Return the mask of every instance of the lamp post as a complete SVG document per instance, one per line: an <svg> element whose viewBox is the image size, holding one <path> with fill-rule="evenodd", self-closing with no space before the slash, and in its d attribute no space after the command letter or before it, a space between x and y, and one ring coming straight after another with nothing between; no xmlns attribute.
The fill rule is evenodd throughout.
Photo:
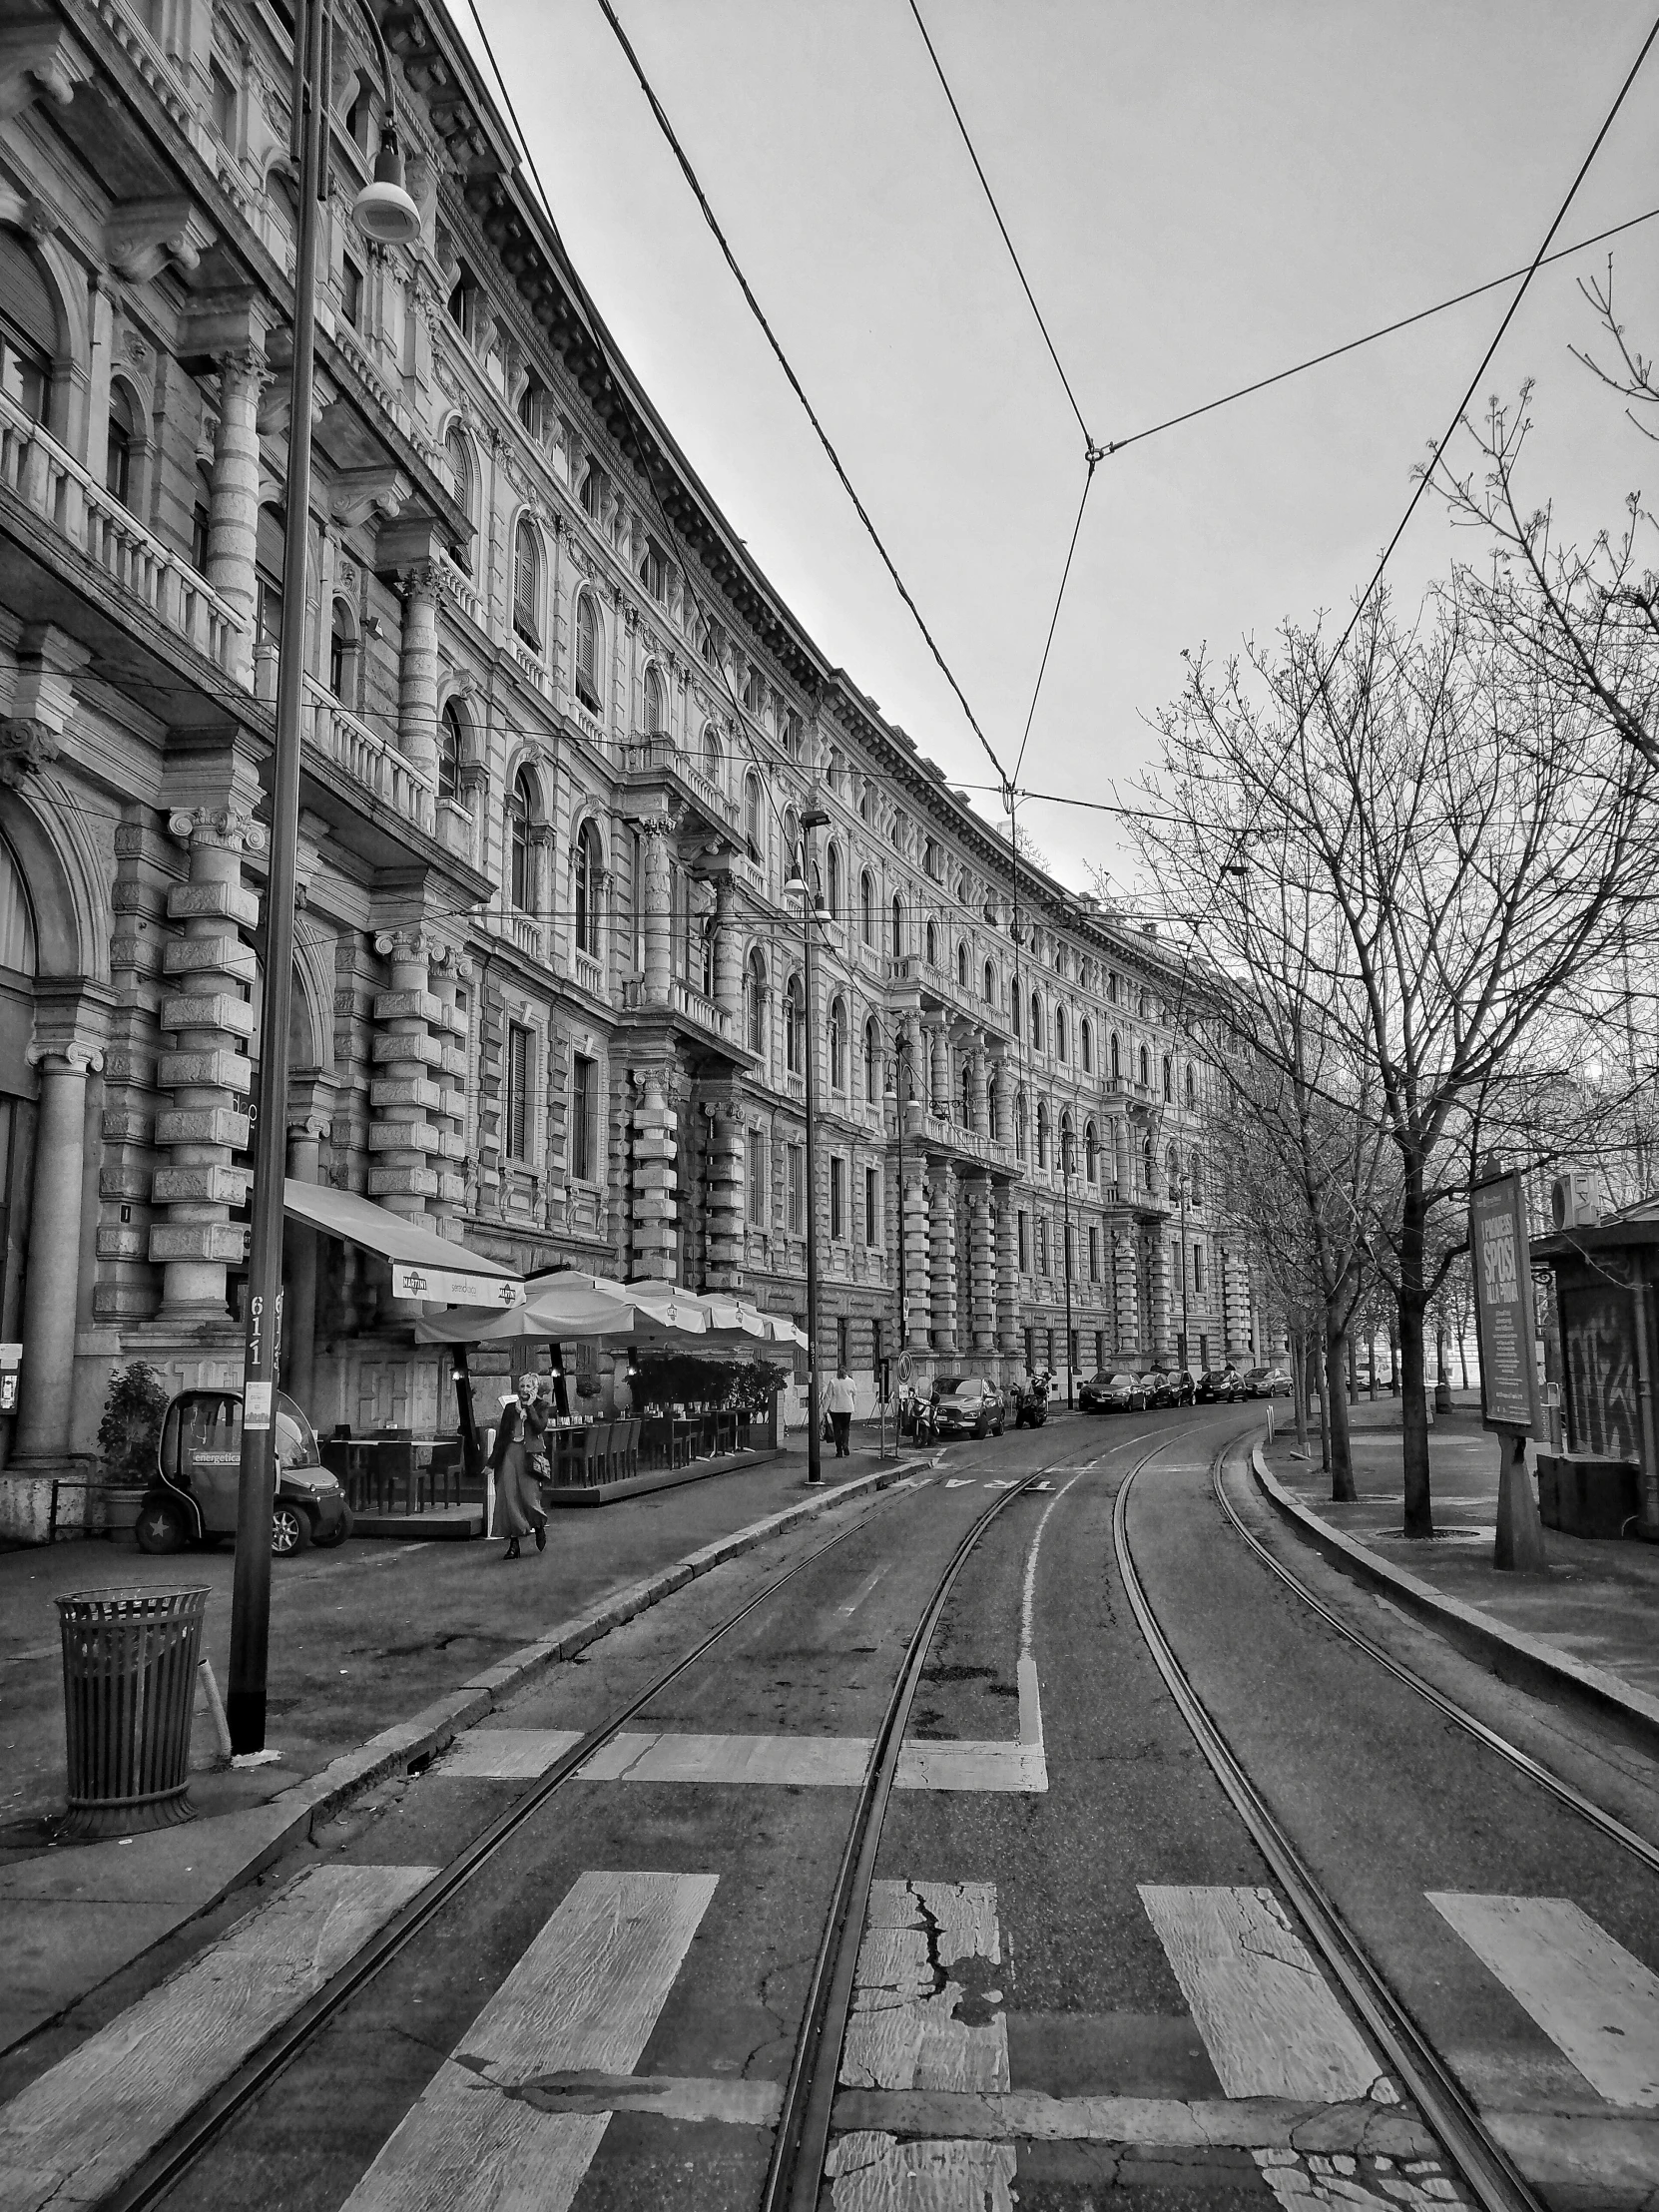
<svg viewBox="0 0 1659 2212"><path fill-rule="evenodd" d="M895 1299L899 1356L907 1355L908 1317L904 1215L903 1139L905 1107L908 1102L899 1087L897 1071L900 1060L905 1064L907 1086L913 1091L913 1079L909 1064L911 1048L909 1038L900 1030L895 1033L891 1084L896 1106L896 1202L895 1207L896 1243ZM897 1402L894 1398L895 1452L898 1444Z"/></svg>
<svg viewBox="0 0 1659 2212"><path fill-rule="evenodd" d="M291 399L266 918L265 986L261 1026L247 1304L244 1400L227 1708L233 1755L248 1758L265 1752L271 1580L271 1524L276 1469L274 1399L279 1364L288 1030L291 992L311 443L318 211L328 189L327 139L332 0L295 0L292 76L292 151L297 157L299 197L294 285ZM386 118L372 183L357 196L353 213L364 234L385 244L408 244L420 234L420 215L402 185L389 54L377 21L364 9L381 61Z"/></svg>
<svg viewBox="0 0 1659 2212"><path fill-rule="evenodd" d="M822 1483L822 1450L819 1377L818 1222L817 1138L815 1089L816 1055L815 929L821 905L813 889L809 837L812 830L829 823L829 814L814 807L801 816L802 840L796 860L796 873L785 886L786 893L801 896L804 933L804 977L806 997L805 1122L807 1192L808 1353L808 1483Z"/></svg>
<svg viewBox="0 0 1659 2212"><path fill-rule="evenodd" d="M1068 1411L1074 1409L1074 1367L1071 1294L1072 1266L1072 1241L1069 1208L1069 1177L1071 1170L1073 1132L1069 1122L1061 1127L1060 1139L1063 1197L1063 1265L1065 1312L1065 1344L1067 1371L1067 1397Z"/></svg>
<svg viewBox="0 0 1659 2212"><path fill-rule="evenodd" d="M1179 1366L1184 1373L1188 1370L1189 1334L1187 1217L1186 1211L1188 1174L1183 1170L1177 1175L1176 1184L1180 1210L1180 1242L1182 1321Z"/></svg>

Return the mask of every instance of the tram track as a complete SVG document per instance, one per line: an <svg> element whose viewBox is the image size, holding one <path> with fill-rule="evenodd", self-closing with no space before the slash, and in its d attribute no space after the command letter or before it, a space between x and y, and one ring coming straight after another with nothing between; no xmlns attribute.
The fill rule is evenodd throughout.
<svg viewBox="0 0 1659 2212"><path fill-rule="evenodd" d="M1250 1778L1228 1739L1197 1692L1163 1628L1135 1562L1128 1531L1129 1501L1144 1460L1127 1474L1114 1499L1112 1533L1118 1574L1142 1638L1186 1725L1320 1956L1483 2212L1544 2212L1540 2200L1463 2088L1390 1987L1335 1900L1318 1878ZM1211 1460L1211 1483L1217 1486L1229 1444L1222 1445ZM1391 1663L1366 1639L1355 1634L1355 1643Z"/></svg>
<svg viewBox="0 0 1659 2212"><path fill-rule="evenodd" d="M428 1927L581 1770L637 1716L806 1571L865 1528L877 1513L868 1510L785 1568L589 1731L460 1852L267 2041L203 2099L183 2124L101 2202L101 2212L147 2212L199 2166L228 2129ZM1013 1480L973 1518L935 1584L908 1644L870 1756L830 1910L819 1964L838 1950L832 1936L856 1914L849 1940L840 1943L845 1971L815 1975L774 2156L774 2172L804 2176L818 2141L817 2164L796 2195L778 2195L769 2177L767 2206L815 2202L831 2097L841 2035L828 2023L844 2020L871 1868L906 1722L935 1627L960 1570L992 1522L1014 1501L1051 1474L1074 1471L1076 1460L1058 1457ZM807 2156L781 2160L786 2131ZM815 2068L814 2054L822 2049L828 2057Z"/></svg>

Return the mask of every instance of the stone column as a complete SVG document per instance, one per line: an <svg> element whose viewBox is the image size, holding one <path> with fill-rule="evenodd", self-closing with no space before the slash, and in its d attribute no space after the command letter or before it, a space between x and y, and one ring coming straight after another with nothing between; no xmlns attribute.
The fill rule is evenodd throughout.
<svg viewBox="0 0 1659 2212"><path fill-rule="evenodd" d="M1150 1231L1148 1242L1151 1336L1153 1355L1166 1365L1173 1361L1176 1351L1173 1329L1171 1254L1167 1235L1160 1226Z"/></svg>
<svg viewBox="0 0 1659 2212"><path fill-rule="evenodd" d="M746 1043L743 1026L743 966L741 936L738 921L736 888L729 877L721 877L716 886L715 937L715 996L717 1004L730 1018L732 1040Z"/></svg>
<svg viewBox="0 0 1659 2212"><path fill-rule="evenodd" d="M243 882L242 854L265 849L266 830L235 805L174 812L169 830L190 847L190 881L169 891L168 912L184 929L165 949L163 963L168 986L160 1008L160 1027L175 1034L175 1049L159 1056L158 1085L173 1092L173 1109L157 1116L156 1140L173 1158L152 1180L153 1200L169 1209L169 1219L151 1229L149 1258L166 1269L160 1319L227 1321L227 1266L245 1258L245 1228L230 1221L230 1209L245 1202L252 1171L232 1166L233 1154L249 1146L252 1061L235 1047L253 1035L254 1007L241 991L256 979L255 953L236 932L258 922L259 899Z"/></svg>
<svg viewBox="0 0 1659 2212"><path fill-rule="evenodd" d="M228 646L228 672L239 684L252 685L257 588L256 563L261 463L258 418L261 396L272 375L264 355L251 347L228 353L220 358L221 400L212 471L207 577L214 590L234 608L245 624Z"/></svg>
<svg viewBox="0 0 1659 2212"><path fill-rule="evenodd" d="M675 1281L678 1273L678 1196L676 1118L661 1074L651 1070L642 1077L633 1119L634 1131L631 1207L635 1269L641 1275Z"/></svg>
<svg viewBox="0 0 1659 2212"><path fill-rule="evenodd" d="M1017 1355L1020 1349L1020 1306L1018 1272L1016 1186L1002 1185L994 1226L995 1281L994 1290L995 1326L999 1349L1005 1355Z"/></svg>
<svg viewBox="0 0 1659 2212"><path fill-rule="evenodd" d="M371 1048L375 1073L370 1083L369 1196L392 1212L428 1228L428 1201L440 1197L440 1175L433 1161L444 1152L444 1134L435 1123L448 1094L438 1081L443 1068L443 1044L432 1032L443 1027L444 1009L429 987L432 945L423 928L377 934L374 950L389 961L389 988L375 994L370 1007L375 1029Z"/></svg>
<svg viewBox="0 0 1659 2212"><path fill-rule="evenodd" d="M458 1005L458 987L465 963L454 947L445 947L433 955L429 971L431 993L439 1008L432 1024L439 1033L441 1059L437 1079L438 1095L432 1117L440 1138L437 1192L427 1205L437 1233L459 1241L461 1234L460 1214L464 1208L467 1158L465 1085L467 1070L468 1016Z"/></svg>
<svg viewBox="0 0 1659 2212"><path fill-rule="evenodd" d="M923 1164L911 1158L906 1160L906 1175L902 1199L905 1292L908 1327L907 1342L911 1350L924 1353L928 1349L931 1318L931 1273L927 1191L923 1176Z"/></svg>
<svg viewBox="0 0 1659 2212"><path fill-rule="evenodd" d="M649 1004L667 1005L671 995L672 963L672 883L667 817L642 823L645 880L644 915L645 954L644 997Z"/></svg>
<svg viewBox="0 0 1659 2212"><path fill-rule="evenodd" d="M966 1184L969 1221L969 1284L972 1350L979 1355L991 1355L995 1350L996 1320L996 1287L991 1206L990 1178L979 1175Z"/></svg>
<svg viewBox="0 0 1659 2212"><path fill-rule="evenodd" d="M1113 1150L1114 1172L1120 1204L1127 1205L1132 1201L1134 1168L1128 1120L1125 1115L1119 1113L1111 1116L1110 1123Z"/></svg>
<svg viewBox="0 0 1659 2212"><path fill-rule="evenodd" d="M941 1018L925 1024L930 1040L930 1093L932 1112L947 1119L951 1112L951 1087L950 1050L945 1024Z"/></svg>
<svg viewBox="0 0 1659 2212"><path fill-rule="evenodd" d="M22 1356L17 1426L9 1465L64 1459L70 1445L85 1163L86 1084L88 1072L103 1067L102 1051L92 1042L67 1041L60 1046L30 1047L29 1057L39 1069L40 1085L22 1321Z"/></svg>
<svg viewBox="0 0 1659 2212"><path fill-rule="evenodd" d="M995 1038L987 1044L987 1056L994 1065L997 1078L993 1094L990 1090L987 1077L987 1101L994 1100L994 1110L989 1113L988 1133L993 1140L1005 1146L1012 1144L1013 1076L1006 1040Z"/></svg>
<svg viewBox="0 0 1659 2212"><path fill-rule="evenodd" d="M744 1256L744 1215L745 1131L729 1105L724 1104L715 1112L710 1131L709 1205L707 1278L709 1289L735 1290Z"/></svg>
<svg viewBox="0 0 1659 2212"><path fill-rule="evenodd" d="M437 728L439 660L437 611L440 588L438 572L434 564L421 563L400 572L399 579L403 606L399 663L398 746L405 755L435 780L438 760Z"/></svg>
<svg viewBox="0 0 1659 2212"><path fill-rule="evenodd" d="M1251 1333L1251 1290L1248 1262L1244 1256L1224 1246L1221 1251L1222 1298L1225 1356L1230 1363L1249 1357Z"/></svg>
<svg viewBox="0 0 1659 2212"><path fill-rule="evenodd" d="M1138 1357L1141 1349L1136 1248L1132 1232L1115 1228L1111 1233L1111 1265L1116 1343L1119 1356Z"/></svg>
<svg viewBox="0 0 1659 2212"><path fill-rule="evenodd" d="M931 1186L930 1246L933 1350L951 1358L957 1353L957 1323L955 1175L947 1160L934 1162Z"/></svg>
<svg viewBox="0 0 1659 2212"><path fill-rule="evenodd" d="M987 1061L983 1049L975 1046L968 1057L969 1083L969 1101L971 1109L971 1129L975 1135L987 1138L990 1134L987 1081Z"/></svg>
<svg viewBox="0 0 1659 2212"><path fill-rule="evenodd" d="M288 1265L281 1341L282 1386L309 1415L313 1408L317 1295L318 1243L316 1231L291 1219L284 1225L284 1249ZM301 1101L296 1112L291 1097L287 1129L287 1177L314 1185L318 1180L320 1142L330 1135L331 1124ZM308 1081L298 1088L311 1089Z"/></svg>

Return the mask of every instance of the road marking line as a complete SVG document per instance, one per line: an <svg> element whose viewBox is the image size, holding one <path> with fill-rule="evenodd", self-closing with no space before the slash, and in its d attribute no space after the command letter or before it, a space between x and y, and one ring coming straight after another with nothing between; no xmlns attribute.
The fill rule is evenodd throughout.
<svg viewBox="0 0 1659 2212"><path fill-rule="evenodd" d="M815 1736L682 1734L663 1732L621 1732L599 1749L579 1771L578 1780L590 1781L855 1787L861 1782L870 1751L870 1739Z"/></svg>
<svg viewBox="0 0 1659 2212"><path fill-rule="evenodd" d="M582 1730L485 1729L480 1727L470 1730L456 1740L431 1772L438 1779L478 1779L535 1780L582 1740Z"/></svg>
<svg viewBox="0 0 1659 2212"><path fill-rule="evenodd" d="M638 2062L716 1889L716 1876L587 1872L581 1876L469 2028L462 2047L442 2065L348 2198L344 2212L501 2212L533 2204L538 2212L568 2212L608 2125L610 2108L578 2112L559 2107L558 2077L581 2069L622 2075Z"/></svg>
<svg viewBox="0 0 1659 2212"><path fill-rule="evenodd" d="M837 1609L842 1616L848 1616L855 1612L874 1589L876 1585L888 1570L890 1562L883 1562L861 1584L847 1603Z"/></svg>
<svg viewBox="0 0 1659 2212"><path fill-rule="evenodd" d="M1583 2077L1608 2102L1628 2107L1659 2108L1659 1979L1571 1900L1428 1892L1428 1900Z"/></svg>
<svg viewBox="0 0 1659 2212"><path fill-rule="evenodd" d="M841 2088L836 2095L831 2126L837 2132L885 2132L895 2136L996 2141L1091 2141L1149 2148L1212 2149L1277 2149L1314 2137L1328 2152L1423 2160L1436 2157L1439 2145L1421 2121L1367 2101L1316 2108L1301 2100L1187 2100L1095 2094L1060 2097L1018 2088L1004 2092Z"/></svg>
<svg viewBox="0 0 1659 2212"><path fill-rule="evenodd" d="M957 1487L971 1486L973 1478L957 1476L947 1476L944 1481L945 1490L951 1490Z"/></svg>
<svg viewBox="0 0 1659 2212"><path fill-rule="evenodd" d="M1251 1888L1198 1888L1139 1885L1140 1893L1227 2096L1298 2098L1321 2103L1343 2103L1373 2096L1382 2070L1343 2010L1271 1891ZM1390 2088L1381 2101L1395 2102Z"/></svg>
<svg viewBox="0 0 1659 2212"><path fill-rule="evenodd" d="M176 1974L124 2011L0 2109L0 2207L6 2212L95 2204L108 2194L282 2022L349 1960L369 1937L436 1876L433 1867L335 1866L305 1870Z"/></svg>
<svg viewBox="0 0 1659 2212"><path fill-rule="evenodd" d="M842 2086L879 2091L945 2091L1007 2094L1011 2085L1000 1979L1003 1959L994 1884L878 1881L872 1883L838 2073ZM1011 2208L1017 2154L1011 2143L959 2138L900 2140L896 2133L867 2128L847 2131L833 2141L825 2166L834 2212L884 2212L884 2208ZM964 2007L982 2016L965 2020Z"/></svg>

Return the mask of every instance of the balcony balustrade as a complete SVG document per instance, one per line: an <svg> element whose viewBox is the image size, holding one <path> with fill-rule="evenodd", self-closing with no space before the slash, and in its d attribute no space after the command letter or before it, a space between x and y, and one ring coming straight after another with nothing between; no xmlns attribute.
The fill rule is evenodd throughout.
<svg viewBox="0 0 1659 2212"><path fill-rule="evenodd" d="M436 836L437 800L435 771L427 771L349 712L308 674L303 683L302 730L320 754L335 764L353 784L429 835Z"/></svg>

